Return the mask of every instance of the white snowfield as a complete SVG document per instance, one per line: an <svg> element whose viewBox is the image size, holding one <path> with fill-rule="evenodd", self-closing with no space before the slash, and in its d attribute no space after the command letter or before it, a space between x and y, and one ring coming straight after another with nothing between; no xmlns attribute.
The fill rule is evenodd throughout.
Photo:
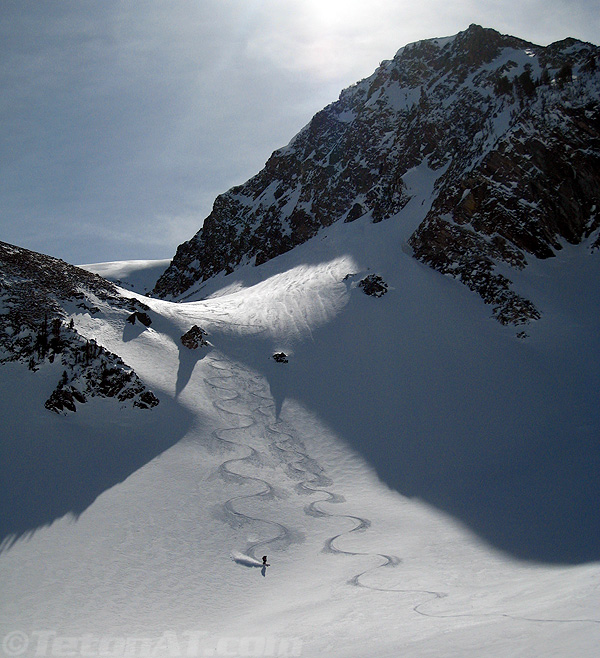
<svg viewBox="0 0 600 658"><path fill-rule="evenodd" d="M598 498L600 256L584 246L564 248L552 261L532 262L515 283L543 312L542 320L526 327L527 339L491 319L490 309L459 283L421 265L407 254L400 222L360 223L335 225L306 244L258 268L247 267L202 286L196 300L179 304L144 298L153 320L151 328L126 323L127 312L101 308L101 314L72 313L77 328L123 358L162 400L152 411L120 409L116 401L93 399L66 417L47 412L42 405L60 374L60 363L33 373L14 363L1 368L3 434L22 461L2 464L21 493L11 512L20 533L6 540L0 559L2 601L1 656L302 656L306 658L596 656L600 638ZM178 340L194 323L208 331L209 346L190 352ZM369 272L381 275L390 288L382 298L369 297L356 285ZM282 350L289 363L276 363L271 356Z"/></svg>
<svg viewBox="0 0 600 658"><path fill-rule="evenodd" d="M129 291L133 291L142 294L146 294L151 291L158 277L163 273L170 263L168 259L161 260L147 260L115 261L100 263L78 265L83 269L99 275L111 281L116 283Z"/></svg>

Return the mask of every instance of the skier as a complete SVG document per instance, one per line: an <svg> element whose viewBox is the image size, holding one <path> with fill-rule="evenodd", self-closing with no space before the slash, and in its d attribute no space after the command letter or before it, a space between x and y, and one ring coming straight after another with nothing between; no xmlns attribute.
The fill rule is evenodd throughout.
<svg viewBox="0 0 600 658"><path fill-rule="evenodd" d="M267 563L267 557L266 555L262 557L263 565L264 566L270 566Z"/></svg>

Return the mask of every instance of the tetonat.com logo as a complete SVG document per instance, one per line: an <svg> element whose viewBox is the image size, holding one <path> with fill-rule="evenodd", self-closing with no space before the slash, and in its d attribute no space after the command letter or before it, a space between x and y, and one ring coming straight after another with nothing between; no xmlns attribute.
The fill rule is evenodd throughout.
<svg viewBox="0 0 600 658"><path fill-rule="evenodd" d="M299 657L302 653L302 641L298 638L276 638L272 636L209 637L209 633L205 631L189 631L178 633L166 631L156 637L124 636L85 634L77 636L62 635L54 631L45 630L28 633L14 631L5 635L2 641L2 658L18 656L29 658L52 656L62 657L131 658L199 658L207 656L236 658L257 657Z"/></svg>

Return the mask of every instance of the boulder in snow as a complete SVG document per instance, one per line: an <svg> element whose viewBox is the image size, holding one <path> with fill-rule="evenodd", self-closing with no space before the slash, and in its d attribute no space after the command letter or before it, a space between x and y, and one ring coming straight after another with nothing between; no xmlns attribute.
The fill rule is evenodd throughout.
<svg viewBox="0 0 600 658"><path fill-rule="evenodd" d="M203 337L208 335L204 330L196 325L194 325L189 331L182 335L180 340L183 345L189 349L196 349L203 346L208 345L208 342Z"/></svg>
<svg viewBox="0 0 600 658"><path fill-rule="evenodd" d="M146 312L136 311L130 315L127 319L127 321L134 325L136 320L148 328L152 324L152 320Z"/></svg>
<svg viewBox="0 0 600 658"><path fill-rule="evenodd" d="M364 293L371 296L380 297L388 291L388 287L384 280L379 275L371 274L360 281L358 285L362 288Z"/></svg>

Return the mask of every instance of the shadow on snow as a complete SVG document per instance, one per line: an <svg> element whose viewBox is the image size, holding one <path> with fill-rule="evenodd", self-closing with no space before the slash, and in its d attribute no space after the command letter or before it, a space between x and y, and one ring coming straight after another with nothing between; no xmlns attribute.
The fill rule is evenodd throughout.
<svg viewBox="0 0 600 658"><path fill-rule="evenodd" d="M3 512L0 522L0 540L2 550L7 550L18 540L68 514L78 517L106 490L122 482L134 472L179 441L191 425L191 416L163 393L159 406L151 410L133 410L115 411L116 400L94 400L78 407L78 412L68 417L56 415L45 410L41 399L26 403L19 409L3 410L4 401L0 399L0 413L8 422L0 448L0 456L4 466L1 483L2 508ZM91 405L95 407L94 421L85 418Z"/></svg>
<svg viewBox="0 0 600 658"><path fill-rule="evenodd" d="M600 560L600 538L597 502L600 498L600 411L597 399L599 376L593 361L575 344L541 351L515 338L494 321L483 318L481 302L461 285L429 272L448 293L427 301L418 290L400 292L401 305L394 304L392 294L378 301L354 290L348 307L331 323L313 332L311 340L296 343L289 364L277 364L270 358L276 344L260 336L211 336L216 348L257 370L267 378L278 414L288 397L296 399L315 412L329 428L374 467L382 482L405 496L416 497L455 517L493 546L519 559L543 563L574 564ZM456 317L457 294L462 308L473 309L473 317Z"/></svg>

